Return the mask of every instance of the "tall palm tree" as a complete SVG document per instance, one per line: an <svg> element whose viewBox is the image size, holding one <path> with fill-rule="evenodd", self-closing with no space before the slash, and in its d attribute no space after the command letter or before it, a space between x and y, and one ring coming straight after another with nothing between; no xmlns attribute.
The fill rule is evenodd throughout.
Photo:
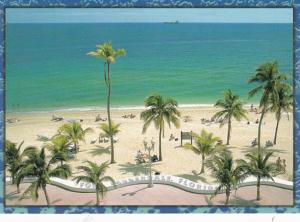
<svg viewBox="0 0 300 222"><path fill-rule="evenodd" d="M226 144L229 145L230 136L231 130L232 118L236 119L237 121L241 121L242 118L248 119L246 113L247 115L247 111L243 108L243 103L239 100L239 96L231 94L233 93L229 89L224 92L224 100L218 100L214 106L222 108L222 110L216 113L213 117L213 119L219 120L221 117L222 119L220 126L221 127L226 123L228 123L227 141Z"/></svg>
<svg viewBox="0 0 300 222"><path fill-rule="evenodd" d="M24 166L20 170L17 176L17 185L19 186L22 181L23 181L25 177L34 177L35 179L27 189L26 189L21 197L21 199L30 194L33 199L37 200L39 196L38 193L39 189L43 190L46 200L48 206L51 203L46 188L47 184L50 184L50 177L54 177L67 178L71 175L71 170L69 165L65 164L57 166L53 166L58 160L54 157L50 158L48 161L45 154L45 148L40 149L39 151L36 147L26 154L27 159L24 162Z"/></svg>
<svg viewBox="0 0 300 222"><path fill-rule="evenodd" d="M206 156L208 156L216 152L218 148L220 148L221 147L217 145L217 141L221 139L220 138L213 135L213 133L210 133L203 129L200 135L199 134L193 133L193 136L195 140L195 145L190 144L186 144L185 143L184 148L191 150L196 154L201 155L202 161L201 172L199 173L204 173L205 160Z"/></svg>
<svg viewBox="0 0 300 222"><path fill-rule="evenodd" d="M114 136L115 136L120 132L119 128L121 124L115 124L113 121L111 125L111 131L109 125L105 123L101 124L100 127L100 128L104 133L107 137L114 138Z"/></svg>
<svg viewBox="0 0 300 222"><path fill-rule="evenodd" d="M96 193L96 205L99 205L100 200L99 196L104 197L107 191L107 187L105 186L103 182L106 181L110 181L115 186L115 182L113 178L109 176L104 176L105 172L109 166L106 162L99 165L90 161L86 161L88 164L88 166L79 166L78 168L79 170L83 170L85 173L85 175L75 177L74 180L78 183L81 181L83 181L91 183L95 185Z"/></svg>
<svg viewBox="0 0 300 222"><path fill-rule="evenodd" d="M152 122L154 123L155 128L159 130L159 160L162 161L162 156L161 139L163 135L164 137L165 121L171 128L171 124L172 124L177 128L179 128L180 124L179 117L180 117L180 113L177 109L178 105L177 101L171 98L164 98L160 95L158 94L154 94L146 98L145 103L146 110L141 113L140 117L144 122L142 133L145 133Z"/></svg>
<svg viewBox="0 0 300 222"><path fill-rule="evenodd" d="M59 135L53 138L52 138L51 142L45 144L45 148L47 148L51 153L53 157L60 161L61 165L63 165L63 162L69 159L68 155L70 142L66 136Z"/></svg>
<svg viewBox="0 0 300 222"><path fill-rule="evenodd" d="M213 177L216 179L219 185L216 189L214 194L210 197L212 198L214 197L224 189L225 189L226 198L225 205L227 205L229 201L230 196L232 189L236 188L238 183L244 179L245 177L241 172L240 168L234 166L234 161L231 154L229 152L225 152L218 155L216 155L207 162L207 166L212 172Z"/></svg>
<svg viewBox="0 0 300 222"><path fill-rule="evenodd" d="M255 95L259 92L262 91L262 97L261 97L259 106L261 110L261 114L258 127L258 149L260 149L261 145L261 127L264 116L268 109L270 105L270 100L277 101L278 99L278 94L277 89L278 83L279 85L281 81L286 80L286 76L279 73L277 62L273 62L269 62L261 65L256 69L256 73L250 78L248 82L251 83L255 83L260 84L257 86L249 92L249 97L253 97Z"/></svg>
<svg viewBox="0 0 300 222"><path fill-rule="evenodd" d="M61 135L67 138L68 141L72 142L72 143L74 146L77 153L79 150L79 141L85 141L85 137L87 133L90 133L94 131L92 130L94 129L90 128L83 129L80 123L76 122L72 122L74 123L66 123L59 127L58 131L58 135Z"/></svg>
<svg viewBox="0 0 300 222"><path fill-rule="evenodd" d="M106 42L104 43L95 47L97 47L96 51L89 52L88 55L104 60L104 80L106 85L108 89L107 106L108 121L110 130L112 129L112 122L110 112L111 92L111 80L110 65L115 62L117 57L122 56L124 56L126 53L125 49L114 49L111 42ZM112 136L110 137L111 143L111 164L115 163L114 154L114 147L113 140Z"/></svg>
<svg viewBox="0 0 300 222"><path fill-rule="evenodd" d="M260 194L261 179L265 179L263 178L274 180L272 175L276 175L281 173L281 170L278 164L270 162L269 159L273 156L273 152L262 149L258 151L251 151L245 156L248 161L244 160L245 159L239 160L237 161L240 168L244 173L245 177L251 175L256 177L257 179L257 195L256 199L259 201L261 199Z"/></svg>
<svg viewBox="0 0 300 222"><path fill-rule="evenodd" d="M291 93L291 86L287 84L280 84L278 87L277 91L278 93L278 100L272 100L271 103L271 111L275 113L276 120L277 120L274 138L273 143L276 144L277 140L277 136L279 125L279 121L280 123L282 113L284 112L288 114L288 112L292 111L293 103L293 96Z"/></svg>
<svg viewBox="0 0 300 222"><path fill-rule="evenodd" d="M16 181L17 175L19 171L24 164L23 159L27 152L28 152L33 148L31 147L27 147L22 153L21 149L24 142L25 141L21 142L17 147L17 144L12 142L8 140L6 140L5 143L5 162L7 169L10 174L12 180L12 184L16 184ZM19 187L20 186L17 186L17 190L18 194L20 192Z"/></svg>

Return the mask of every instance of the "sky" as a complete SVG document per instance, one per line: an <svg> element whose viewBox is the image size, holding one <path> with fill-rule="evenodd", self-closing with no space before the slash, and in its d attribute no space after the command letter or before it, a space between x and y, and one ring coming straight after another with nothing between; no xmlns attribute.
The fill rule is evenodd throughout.
<svg viewBox="0 0 300 222"><path fill-rule="evenodd" d="M9 23L89 23L114 23L145 22L160 22L177 21L184 23L184 22L221 23L293 23L293 13L292 8L243 8L228 9L222 8L210 8L176 9L166 8L154 9L123 8L108 9L100 8L79 8L75 9L59 8L6 8L6 22Z"/></svg>

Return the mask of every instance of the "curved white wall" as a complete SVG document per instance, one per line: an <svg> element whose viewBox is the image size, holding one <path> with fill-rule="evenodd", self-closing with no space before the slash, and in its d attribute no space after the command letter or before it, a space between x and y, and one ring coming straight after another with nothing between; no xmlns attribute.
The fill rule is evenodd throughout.
<svg viewBox="0 0 300 222"><path fill-rule="evenodd" d="M154 184L161 184L170 185L189 192L203 194L212 194L215 190L218 185L216 184L197 183L184 178L168 175L154 175L153 180ZM84 192L88 193L95 192L95 189L93 184L86 182L79 182L78 184L74 181L51 177L51 184L65 189L76 192ZM123 179L116 181L116 186L114 186L109 182L105 182L105 184L109 190L117 189L123 187L140 184L146 184L150 181L148 176L136 176L136 177L125 179ZM273 186L285 189L293 190L293 182L276 178L274 178L274 181L270 180L262 179L261 181L261 185ZM256 185L256 177L249 177L239 184L239 187L249 186ZM28 183L34 181L34 178L27 178L22 182ZM11 178L6 178L6 182L9 183L11 182Z"/></svg>

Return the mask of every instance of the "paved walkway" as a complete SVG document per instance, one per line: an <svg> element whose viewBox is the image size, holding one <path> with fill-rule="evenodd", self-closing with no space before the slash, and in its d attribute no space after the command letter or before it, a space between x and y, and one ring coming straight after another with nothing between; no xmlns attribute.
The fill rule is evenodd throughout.
<svg viewBox="0 0 300 222"><path fill-rule="evenodd" d="M114 190L108 192L101 205L138 205L143 206L148 205L152 206L157 205L188 205L193 206L216 205L223 205L225 200L225 194L220 194L211 200L209 195L190 193L171 186L155 184L153 188L147 188L147 185L135 185L121 188ZM230 200L230 204L245 206L261 204L260 205L293 205L293 191L267 186L261 186L261 195L262 199L260 202L256 202L256 187L254 186L240 188L237 192L233 191ZM91 205L95 204L96 197L94 193L81 193L71 192L48 184L47 189L51 201L51 205ZM9 185L6 188L6 205L45 205L46 201L44 195L40 190L39 194L39 198L36 203L31 199L18 200L19 196L16 192L15 186ZM21 184L21 191L22 193L29 184Z"/></svg>

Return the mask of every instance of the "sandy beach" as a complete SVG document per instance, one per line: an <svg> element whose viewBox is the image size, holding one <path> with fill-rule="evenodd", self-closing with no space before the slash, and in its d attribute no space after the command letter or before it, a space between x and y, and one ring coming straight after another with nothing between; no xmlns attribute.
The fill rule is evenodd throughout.
<svg viewBox="0 0 300 222"><path fill-rule="evenodd" d="M106 117L106 110L94 110L90 111L72 111L29 113L11 113L6 115L6 119L17 118L19 122L6 124L6 139L16 143L24 142L23 148L30 145L41 147L44 143L37 140L37 135L42 135L47 137L51 137L56 133L59 126L71 119L83 120L82 124L83 128L92 127L94 132L86 136L86 143L80 142L80 151L73 160L69 161L71 165L74 175L78 175L78 171L76 167L82 165L85 160L89 160L99 163L110 160L109 143L89 143L95 138L97 138L100 132L99 126L101 122L95 122L95 118L99 113L102 117ZM225 142L227 133L227 126L220 128L218 123L204 124L200 123L202 118L210 119L217 110L215 107L194 107L192 108L180 108L181 116L181 125L179 129L166 127L165 132L165 136L162 141L162 147L163 161L154 164L154 169L164 174L180 176L198 182L213 182L209 170L199 176L201 165L201 157L191 152L180 147L180 131L192 131L199 134L203 128L219 137ZM145 137L150 141L152 137L156 143L154 153L158 155L158 132L152 125L145 134L142 134L142 129L143 123L138 116L142 110L138 109L112 109L112 120L116 123L121 123L120 129L121 131L117 136L119 140L115 145L115 158L117 163L110 166L106 174L116 179L126 178L133 176L144 174L148 171L141 165L137 165L134 159L138 150L144 152L142 143ZM245 151L251 148L251 142L257 135L257 130L258 126L255 122L259 115L249 111L249 118L250 124L248 125L246 120L239 122L233 121L231 141L229 148L232 152L235 159L244 158ZM274 162L278 156L286 160L287 167L285 174L278 176L291 181L293 177L293 116L291 112L288 117L285 113L282 117L279 128L277 145L272 148L279 151L275 153ZM274 114L268 113L265 118L262 128L262 145L268 140L273 140L274 132L276 123ZM51 121L52 115L61 116L65 119L60 122L55 122ZM122 116L131 113L137 116L134 118L123 118ZM177 141L168 141L171 133L179 140ZM190 116L190 121L184 122L184 116Z"/></svg>

